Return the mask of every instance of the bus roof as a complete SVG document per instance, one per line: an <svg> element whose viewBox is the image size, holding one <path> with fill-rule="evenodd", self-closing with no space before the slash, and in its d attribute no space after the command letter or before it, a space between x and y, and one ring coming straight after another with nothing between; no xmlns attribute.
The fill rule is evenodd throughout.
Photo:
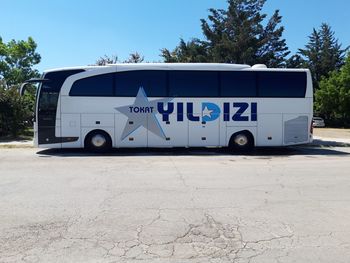
<svg viewBox="0 0 350 263"><path fill-rule="evenodd" d="M238 64L210 63L121 63L119 64L110 64L103 66L85 66L69 67L46 70L45 73L54 71L71 70L75 69L94 70L101 68L115 68L119 70L131 70L136 69L141 70L152 69L156 70L157 69L162 70L160 69L189 70L189 69L196 70L239 70L243 69L252 68L248 65Z"/></svg>
<svg viewBox="0 0 350 263"><path fill-rule="evenodd" d="M304 71L307 69L296 69L276 68L272 68L260 67L261 65L258 67L241 64L210 63L120 63L118 64L110 64L103 66L85 66L69 67L53 69L44 71L46 73L56 71L82 69L87 71L91 70L106 69L115 69L115 71L138 70L215 70L219 71L240 70L265 71L276 71L274 70L283 71Z"/></svg>

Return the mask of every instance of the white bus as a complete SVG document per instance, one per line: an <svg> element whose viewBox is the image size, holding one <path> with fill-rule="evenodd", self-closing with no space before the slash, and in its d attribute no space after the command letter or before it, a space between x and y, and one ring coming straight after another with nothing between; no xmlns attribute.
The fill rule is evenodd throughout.
<svg viewBox="0 0 350 263"><path fill-rule="evenodd" d="M250 66L246 65L190 63L182 64L153 63L149 64L121 64L111 65L67 68L45 71L41 79L32 79L22 85L21 94L23 94L25 85L32 82L39 82L37 97L34 130L35 146L46 148L79 148L84 147L92 151L103 152L115 147L229 147L235 150L246 150L258 146L284 146L310 143L312 139L313 95L311 75L308 69L269 69L262 65Z"/></svg>

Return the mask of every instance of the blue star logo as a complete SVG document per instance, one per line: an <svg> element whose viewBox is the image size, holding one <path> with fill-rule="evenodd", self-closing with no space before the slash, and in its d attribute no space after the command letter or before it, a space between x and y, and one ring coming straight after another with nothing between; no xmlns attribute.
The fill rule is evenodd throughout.
<svg viewBox="0 0 350 263"><path fill-rule="evenodd" d="M204 102L203 104L202 102L202 121L203 121L207 122L217 120L215 119L219 118L221 112L219 107L216 104L208 102Z"/></svg>

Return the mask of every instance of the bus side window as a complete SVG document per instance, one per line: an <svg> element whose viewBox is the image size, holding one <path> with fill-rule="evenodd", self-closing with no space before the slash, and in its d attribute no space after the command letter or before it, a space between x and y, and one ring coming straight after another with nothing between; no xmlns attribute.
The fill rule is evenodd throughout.
<svg viewBox="0 0 350 263"><path fill-rule="evenodd" d="M220 72L221 88L221 97L257 97L256 78L256 73L247 71L226 71Z"/></svg>
<svg viewBox="0 0 350 263"><path fill-rule="evenodd" d="M219 97L219 88L218 73L214 71L178 71L174 70L169 72L169 96L172 97Z"/></svg>
<svg viewBox="0 0 350 263"><path fill-rule="evenodd" d="M69 94L71 96L104 96L108 97L109 96L113 96L113 92L114 74L110 73L111 74L103 74L85 78L77 80L73 84Z"/></svg>
<svg viewBox="0 0 350 263"><path fill-rule="evenodd" d="M284 72L278 71L272 72L258 72L258 87L259 89L258 93L260 97L271 97L294 98L301 98L305 97L307 81L306 72Z"/></svg>
<svg viewBox="0 0 350 263"><path fill-rule="evenodd" d="M152 70L139 70L137 71L132 71L120 72L116 73L115 90L115 95L123 97L136 97L139 90L142 87L148 97L167 97L167 71L158 70L160 71Z"/></svg>

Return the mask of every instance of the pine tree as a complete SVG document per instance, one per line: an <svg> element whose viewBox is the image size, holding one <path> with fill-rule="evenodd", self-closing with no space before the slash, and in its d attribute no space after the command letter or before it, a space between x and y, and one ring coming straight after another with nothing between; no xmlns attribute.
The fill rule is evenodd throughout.
<svg viewBox="0 0 350 263"><path fill-rule="evenodd" d="M137 52L133 53L130 54L128 59L123 62L124 63L142 63L144 60L144 56L141 55Z"/></svg>
<svg viewBox="0 0 350 263"><path fill-rule="evenodd" d="M331 27L327 24L323 23L321 26L320 35L323 44L321 48L323 64L323 65L325 69L325 72L329 66L330 69L332 66L339 70L344 63L344 61L345 53L347 49L341 49L341 44L339 44L338 39L335 38L335 32L331 30Z"/></svg>
<svg viewBox="0 0 350 263"><path fill-rule="evenodd" d="M347 49L342 49L338 39L335 38L335 33L328 24L323 23L318 31L314 28L312 33L309 37L309 41L304 49L299 49L298 53L306 60L306 65L311 71L313 76L314 86L315 90L319 87L319 83L322 77L328 77L331 72L340 68L344 63L344 57Z"/></svg>
<svg viewBox="0 0 350 263"><path fill-rule="evenodd" d="M117 55L107 56L109 55L104 55L104 56L99 58L95 63L95 65L101 66L105 66L105 65L118 63L118 57Z"/></svg>
<svg viewBox="0 0 350 263"><path fill-rule="evenodd" d="M161 50L162 54L160 55L164 58L165 62L171 63L178 62L209 62L208 57L208 53L207 48L203 42L202 42L198 39L193 39L190 41L186 43L183 39L181 39L179 45L173 50L175 51L169 51L169 50L165 48Z"/></svg>
<svg viewBox="0 0 350 263"><path fill-rule="evenodd" d="M273 67L277 67L284 66L285 61L285 57L289 54L285 39L281 38L284 28L279 26L282 18L277 9L271 18L267 21L267 25L264 28L263 23L267 15L261 13L262 8L267 0L228 0L228 6L227 10L219 9L209 9L210 13L207 20L201 19L203 33L205 37L203 41L196 39L187 43L181 40L179 45L171 52L165 49L162 50L162 55L166 62L209 62L232 63L250 64L263 63Z"/></svg>
<svg viewBox="0 0 350 263"><path fill-rule="evenodd" d="M104 66L109 64L113 64L120 63L117 55L113 55L109 56L108 55L104 55L104 56L99 58L93 65ZM142 63L144 60L144 56L137 52L135 52L130 54L128 59L125 60L121 63Z"/></svg>
<svg viewBox="0 0 350 263"><path fill-rule="evenodd" d="M287 46L285 39L282 39L282 35L284 30L284 26L278 27L282 20L282 16L279 15L279 10L276 10L274 14L270 19L267 24L261 36L260 44L261 46L258 50L256 55L256 59L258 63L266 64L268 67L272 67L274 68L283 66L286 62L286 58L290 53Z"/></svg>
<svg viewBox="0 0 350 263"><path fill-rule="evenodd" d="M298 54L294 54L296 55L293 55L289 58L286 61L286 68L303 68L307 67L306 65L306 61Z"/></svg>

